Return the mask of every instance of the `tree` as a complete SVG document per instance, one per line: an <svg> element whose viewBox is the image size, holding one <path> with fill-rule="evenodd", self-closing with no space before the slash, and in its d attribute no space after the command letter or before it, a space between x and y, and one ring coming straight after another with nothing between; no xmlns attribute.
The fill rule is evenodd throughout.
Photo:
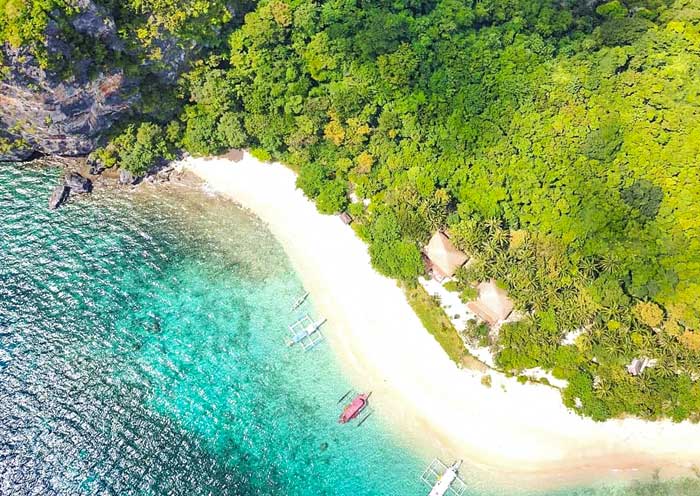
<svg viewBox="0 0 700 496"><path fill-rule="evenodd" d="M243 127L241 120L238 115L232 112L227 112L220 117L217 129L218 141L228 148L239 148L244 146L248 142L248 137Z"/></svg>
<svg viewBox="0 0 700 496"><path fill-rule="evenodd" d="M623 201L631 210L632 216L643 224L655 218L659 211L663 198L663 190L649 181L644 179L633 182L631 186L621 189L621 197Z"/></svg>
<svg viewBox="0 0 700 496"><path fill-rule="evenodd" d="M172 159L173 155L165 138L165 134L159 125L151 123L142 123L137 127L133 125L129 126L105 149L98 154L108 165L114 164L136 175L143 175L161 159Z"/></svg>
<svg viewBox="0 0 700 496"><path fill-rule="evenodd" d="M389 54L381 55L377 58L377 64L379 72L383 80L396 87L402 87L410 84L419 65L419 58L408 43L404 43L399 46L397 50Z"/></svg>
<svg viewBox="0 0 700 496"><path fill-rule="evenodd" d="M656 328L660 326L663 321L664 315L663 311L659 306L652 302L639 302L634 306L633 311L636 317L644 324L652 328Z"/></svg>
<svg viewBox="0 0 700 496"><path fill-rule="evenodd" d="M387 276L403 280L411 280L423 273L423 265L420 252L417 247L413 243L405 241L396 241L384 242L380 241L371 243L369 250L372 262L375 268L380 272Z"/></svg>
<svg viewBox="0 0 700 496"><path fill-rule="evenodd" d="M220 136L217 132L217 115L206 113L201 108L195 107L189 107L185 114L186 124L182 139L182 146L190 153L194 155L207 155L216 154L223 150L224 146Z"/></svg>
<svg viewBox="0 0 700 496"><path fill-rule="evenodd" d="M328 175L326 170L323 166L316 162L308 162L304 164L303 163L296 181L296 186L304 192L309 198L316 198L320 193L322 188L327 181Z"/></svg>
<svg viewBox="0 0 700 496"><path fill-rule="evenodd" d="M337 179L332 181L327 182L321 186L318 197L316 199L316 205L320 213L331 214L339 212L345 209L348 203L347 194L347 189L345 181Z"/></svg>

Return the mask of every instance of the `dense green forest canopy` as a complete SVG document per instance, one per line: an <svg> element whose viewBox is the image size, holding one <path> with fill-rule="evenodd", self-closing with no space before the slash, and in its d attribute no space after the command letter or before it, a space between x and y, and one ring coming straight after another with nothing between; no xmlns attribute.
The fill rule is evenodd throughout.
<svg viewBox="0 0 700 496"><path fill-rule="evenodd" d="M227 45L210 39L210 26L228 22L227 11L218 1L103 2L119 13L129 42L151 47L161 28L185 32L190 40L212 46L173 89L172 109L143 110L98 153L106 161L140 173L177 147L201 156L247 145L260 158L279 158L299 172L298 185L325 214L350 209L359 235L369 243L373 264L387 275L411 282L424 271L419 250L435 229L448 229L457 244L474 258L459 275L459 287L467 293L473 282L493 277L510 292L526 319L502 328L495 346L498 366L515 373L538 365L569 381L563 397L567 405L599 420L628 413L645 417L700 418L700 180L698 176L700 136L700 2L696 0L614 0L608 3L540 0L374 0L273 0L260 2L238 29L231 29ZM0 0L0 36L11 43L38 43L41 24L17 31L7 19L21 19L28 9L60 0ZM635 357L656 358L656 366L633 378L624 368ZM574 344L562 345L563 336L576 328L583 332ZM348 192L372 203L349 202Z"/></svg>
<svg viewBox="0 0 700 496"><path fill-rule="evenodd" d="M175 43L192 51L205 53L204 48L210 52L225 46L227 33L238 25L233 16L252 7L252 3L247 1L201 0L190 1L170 0L0 0L0 43L6 43L15 48L26 47L33 56L37 57L42 67L50 69L69 77L71 68L84 59L90 59L94 71L106 66L120 66L135 72L152 72L158 69L170 44ZM94 32L79 32L71 22L88 5L99 14L105 13L116 26L119 43L103 39ZM60 32L61 43L52 42L55 32ZM71 52L67 55L63 49L67 42ZM100 26L93 26L87 31L93 31Z"/></svg>

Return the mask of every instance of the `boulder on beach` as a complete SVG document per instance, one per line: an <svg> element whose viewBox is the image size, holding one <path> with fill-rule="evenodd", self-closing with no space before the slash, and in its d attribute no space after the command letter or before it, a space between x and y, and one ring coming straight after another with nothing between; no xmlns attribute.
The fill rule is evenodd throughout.
<svg viewBox="0 0 700 496"><path fill-rule="evenodd" d="M128 171L124 169L119 169L119 183L125 185L134 185L138 183L141 179L141 177L135 175Z"/></svg>
<svg viewBox="0 0 700 496"><path fill-rule="evenodd" d="M67 201L69 197L71 189L64 184L58 186L54 189L52 194L49 200L49 209L57 209Z"/></svg>
<svg viewBox="0 0 700 496"><path fill-rule="evenodd" d="M103 162L91 154L88 158L86 162L88 166L91 175L100 175L107 169Z"/></svg>
<svg viewBox="0 0 700 496"><path fill-rule="evenodd" d="M88 193L92 191L92 184L91 180L84 177L80 174L76 172L67 172L64 177L64 185L70 188L71 192L78 193Z"/></svg>

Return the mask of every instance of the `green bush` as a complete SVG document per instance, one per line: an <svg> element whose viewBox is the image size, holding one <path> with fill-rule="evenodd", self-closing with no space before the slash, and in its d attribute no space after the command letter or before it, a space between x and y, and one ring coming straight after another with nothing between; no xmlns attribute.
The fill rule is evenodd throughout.
<svg viewBox="0 0 700 496"><path fill-rule="evenodd" d="M173 158L172 146L167 142L165 134L161 127L152 123L142 123L137 127L133 125L129 126L111 141L109 145L95 152L96 156L108 167L117 166L130 172L137 176L143 175L161 160L169 160Z"/></svg>
<svg viewBox="0 0 700 496"><path fill-rule="evenodd" d="M325 168L320 164L316 162L309 162L302 165L298 176L296 180L296 186L311 198L316 198L320 193L322 188L328 181L328 174Z"/></svg>
<svg viewBox="0 0 700 496"><path fill-rule="evenodd" d="M267 150L260 148L252 148L250 151L251 155L255 158L263 162L269 162L272 160L272 156Z"/></svg>
<svg viewBox="0 0 700 496"><path fill-rule="evenodd" d="M596 13L602 16L610 18L618 18L625 17L628 13L627 8L618 0L614 0L603 4L596 7Z"/></svg>
<svg viewBox="0 0 700 496"><path fill-rule="evenodd" d="M242 148L248 141L248 137L243 127L240 117L232 112L227 112L222 115L218 122L217 131L218 139L226 148Z"/></svg>
<svg viewBox="0 0 700 496"><path fill-rule="evenodd" d="M443 284L444 289L448 291L453 292L459 291L460 286L458 281L449 281Z"/></svg>
<svg viewBox="0 0 700 496"><path fill-rule="evenodd" d="M218 154L226 147L217 133L217 117L214 115L203 113L196 114L194 108L188 115L182 139L182 146L191 154L197 156Z"/></svg>
<svg viewBox="0 0 700 496"><path fill-rule="evenodd" d="M316 199L316 206L320 213L329 214L337 213L344 210L348 203L346 182L342 180L336 179L337 180L327 182L321 186L319 193Z"/></svg>
<svg viewBox="0 0 700 496"><path fill-rule="evenodd" d="M472 301L477 299L478 295L478 290L471 286L465 286L460 293L460 298L462 302L467 302Z"/></svg>
<svg viewBox="0 0 700 496"><path fill-rule="evenodd" d="M369 250L372 262L375 268L381 273L390 277L402 280L411 280L422 274L424 269L420 252L414 243L403 241L395 241L385 242L379 241L370 243Z"/></svg>

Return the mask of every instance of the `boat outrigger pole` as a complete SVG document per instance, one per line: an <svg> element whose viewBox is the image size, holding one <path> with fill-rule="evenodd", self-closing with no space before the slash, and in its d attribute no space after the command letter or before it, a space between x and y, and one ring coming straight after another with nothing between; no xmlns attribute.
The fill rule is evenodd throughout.
<svg viewBox="0 0 700 496"><path fill-rule="evenodd" d="M352 389L350 390L349 390L339 399L337 403L339 404L349 396L353 391Z"/></svg>
<svg viewBox="0 0 700 496"><path fill-rule="evenodd" d="M357 427L359 427L372 415L373 411L369 411L363 418L362 417L356 426Z"/></svg>
<svg viewBox="0 0 700 496"><path fill-rule="evenodd" d="M299 297L293 305L291 309L291 311L293 311L300 307L305 301L308 297L309 296L309 292L305 292L300 298Z"/></svg>
<svg viewBox="0 0 700 496"><path fill-rule="evenodd" d="M320 331L320 327L326 322L326 318L316 322L307 314L289 326L289 337L286 342L289 347L299 343L305 351L312 348L324 339Z"/></svg>

